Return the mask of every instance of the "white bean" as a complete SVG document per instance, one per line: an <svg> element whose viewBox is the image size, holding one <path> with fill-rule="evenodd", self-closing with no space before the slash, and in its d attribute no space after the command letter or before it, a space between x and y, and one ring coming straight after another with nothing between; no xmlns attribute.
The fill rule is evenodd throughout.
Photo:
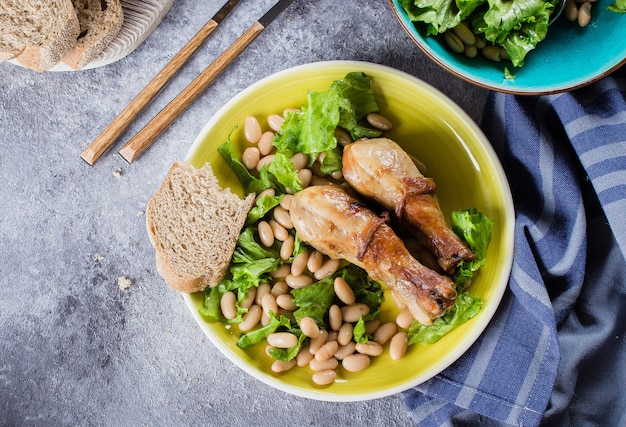
<svg viewBox="0 0 626 427"><path fill-rule="evenodd" d="M275 114L272 114L268 116L267 121L269 126L276 132L280 131L281 126L284 121L284 118L279 115Z"/></svg>
<svg viewBox="0 0 626 427"><path fill-rule="evenodd" d="M286 294L288 294L290 291L289 287L285 281L278 281L276 282L275 282L271 289L270 294L276 298L281 295Z"/></svg>
<svg viewBox="0 0 626 427"><path fill-rule="evenodd" d="M256 117L252 116L247 116L244 121L244 134L247 140L252 143L258 143L262 133L260 125Z"/></svg>
<svg viewBox="0 0 626 427"><path fill-rule="evenodd" d="M402 358L405 354L407 350L408 342L408 335L405 331L400 331L392 337L390 342L389 353L392 360L398 360Z"/></svg>
<svg viewBox="0 0 626 427"><path fill-rule="evenodd" d="M325 344L328 337L328 333L325 329L320 329L319 334L317 337L311 339L309 343L309 351L313 354L314 354Z"/></svg>
<svg viewBox="0 0 626 427"><path fill-rule="evenodd" d="M301 186L303 189L309 187L311 183L312 177L312 173L310 169L305 168L298 170L298 179L300 180Z"/></svg>
<svg viewBox="0 0 626 427"><path fill-rule="evenodd" d="M339 306L335 304L330 306L328 313L330 326L333 331L338 331L341 327L343 323L341 310Z"/></svg>
<svg viewBox="0 0 626 427"><path fill-rule="evenodd" d="M396 323L392 322L388 322L379 326L373 334L374 341L381 345L383 345L388 341L395 335L397 331L397 327Z"/></svg>
<svg viewBox="0 0 626 427"><path fill-rule="evenodd" d="M243 320L238 324L239 328L242 332L246 332L252 330L259 322L261 318L263 311L260 306L255 304L249 308L247 313L243 316Z"/></svg>
<svg viewBox="0 0 626 427"><path fill-rule="evenodd" d="M296 361L295 358L288 361L287 362L278 360L274 361L271 367L271 370L276 373L279 373L287 371L294 367L296 365Z"/></svg>
<svg viewBox="0 0 626 427"><path fill-rule="evenodd" d="M324 371L316 372L312 375L312 379L315 384L320 385L328 385L334 383L336 376L336 372L333 370Z"/></svg>
<svg viewBox="0 0 626 427"><path fill-rule="evenodd" d="M255 300L256 304L261 305L262 298L263 298L265 294L269 294L271 291L271 285L268 283L264 282L258 285L256 293L255 298Z"/></svg>
<svg viewBox="0 0 626 427"><path fill-rule="evenodd" d="M266 247L271 247L274 243L274 235L272 231L271 227L267 221L260 221L257 228L259 236L260 242Z"/></svg>
<svg viewBox="0 0 626 427"><path fill-rule="evenodd" d="M355 349L358 353L363 354L370 356L379 356L383 351L383 347L379 344L373 341L369 341L365 343L357 343Z"/></svg>
<svg viewBox="0 0 626 427"><path fill-rule="evenodd" d="M272 142L275 135L272 131L268 131L263 133L257 145L260 151L261 155L265 156L271 153L274 147L273 148Z"/></svg>
<svg viewBox="0 0 626 427"><path fill-rule="evenodd" d="M297 366L302 367L307 366L314 357L315 356L306 349L307 348L302 348L296 357L296 361Z"/></svg>
<svg viewBox="0 0 626 427"><path fill-rule="evenodd" d="M267 167L265 168L269 168L270 164L273 160L275 156L274 154L269 154L259 159L256 168L257 171L261 171L262 167L265 166Z"/></svg>
<svg viewBox="0 0 626 427"><path fill-rule="evenodd" d="M355 303L355 304L344 306L341 308L343 319L346 323L347 322L353 323L358 321L362 315L369 314L370 310L366 304L360 303Z"/></svg>
<svg viewBox="0 0 626 427"><path fill-rule="evenodd" d="M298 343L298 338L295 334L288 332L276 332L268 335L267 338L267 342L272 346L278 348L290 348L296 346Z"/></svg>
<svg viewBox="0 0 626 427"><path fill-rule="evenodd" d="M248 170L254 170L257 166L260 159L261 154L259 149L255 146L256 147L250 147L246 148L242 154L242 162Z"/></svg>
<svg viewBox="0 0 626 427"><path fill-rule="evenodd" d="M334 291L337 296L344 304L349 305L353 304L355 301L355 297L354 293L352 289L346 281L341 277L336 277L334 280Z"/></svg>
<svg viewBox="0 0 626 427"><path fill-rule="evenodd" d="M291 288L296 289L305 287L313 283L313 279L309 276L304 274L297 276L290 274L284 279Z"/></svg>
<svg viewBox="0 0 626 427"><path fill-rule="evenodd" d="M322 361L326 360L332 357L338 349L339 345L338 345L337 341L333 340L334 341L328 341L315 352L315 360Z"/></svg>
<svg viewBox="0 0 626 427"><path fill-rule="evenodd" d="M340 328L338 332L338 336L337 340L340 345L347 345L352 340L353 336L353 325L350 323L344 323Z"/></svg>
<svg viewBox="0 0 626 427"><path fill-rule="evenodd" d="M295 256L292 262L291 267L291 274L295 276L299 276L299 275L303 274L306 269L309 253L307 249Z"/></svg>
<svg viewBox="0 0 626 427"><path fill-rule="evenodd" d="M293 223L290 217L289 211L281 205L274 208L273 212L274 218L279 224L288 230L293 229ZM292 200L293 196L287 197L287 195L283 197L283 201L286 197L289 203Z"/></svg>
<svg viewBox="0 0 626 427"><path fill-rule="evenodd" d="M308 157L306 154L302 153L297 153L291 157L291 161L297 170L301 170L301 169L305 168L308 162Z"/></svg>
<svg viewBox="0 0 626 427"><path fill-rule="evenodd" d="M316 250L313 250L311 253L307 262L307 267L310 272L315 273L321 266L323 262L323 254Z"/></svg>
<svg viewBox="0 0 626 427"><path fill-rule="evenodd" d="M276 298L277 305L281 308L282 308L289 311L294 311L298 308L294 302L293 297L292 295L288 293L283 293L285 294L278 295Z"/></svg>
<svg viewBox="0 0 626 427"><path fill-rule="evenodd" d="M397 316L396 319L396 323L400 328L407 329L410 327L414 319L413 316L408 308L404 308Z"/></svg>
<svg viewBox="0 0 626 427"><path fill-rule="evenodd" d="M246 297L240 304L241 307L246 309L250 308L255 301L257 289L256 287L250 287L247 292Z"/></svg>
<svg viewBox="0 0 626 427"><path fill-rule="evenodd" d="M285 278L290 272L291 266L288 264L282 264L279 268L279 269L269 273L269 275L273 278Z"/></svg>
<svg viewBox="0 0 626 427"><path fill-rule="evenodd" d="M300 320L300 329L307 337L312 338L317 338L320 334L320 330L317 324L313 318L307 316Z"/></svg>
<svg viewBox="0 0 626 427"><path fill-rule="evenodd" d="M289 236L289 232L281 225L280 225L276 220L272 219L268 222L271 228L275 238L276 239L280 241L285 241L285 239Z"/></svg>
<svg viewBox="0 0 626 427"><path fill-rule="evenodd" d="M370 113L366 115L366 119L370 125L379 130L388 131L392 129L392 124L390 120L378 113Z"/></svg>
<svg viewBox="0 0 626 427"><path fill-rule="evenodd" d="M363 354L354 354L349 356L348 356L342 360L342 364L343 368L350 372L358 372L363 370L367 368L370 364L371 360L367 355Z"/></svg>
<svg viewBox="0 0 626 427"><path fill-rule="evenodd" d="M355 352L356 343L353 341L351 341L344 345L340 345L337 351L335 352L334 357L338 360L342 360L351 355Z"/></svg>
<svg viewBox="0 0 626 427"><path fill-rule="evenodd" d="M277 315L278 311L278 306L274 297L274 296L268 293L263 296L261 303L264 312L268 315L270 311Z"/></svg>
<svg viewBox="0 0 626 427"><path fill-rule="evenodd" d="M234 292L230 291L226 291L221 298L220 302L220 306L222 313L226 319L230 320L236 317L237 315L236 300L237 298Z"/></svg>
<svg viewBox="0 0 626 427"><path fill-rule="evenodd" d="M282 260L288 260L291 256L293 253L295 241L293 236L290 235L290 236L286 238L281 246L280 251L280 256ZM288 271L291 271L290 267Z"/></svg>
<svg viewBox="0 0 626 427"><path fill-rule="evenodd" d="M309 366L312 370L318 372L318 371L333 370L338 367L338 360L333 357L325 360L318 360L314 358L310 361Z"/></svg>
<svg viewBox="0 0 626 427"><path fill-rule="evenodd" d="M315 271L314 276L317 280L321 280L335 273L338 269L340 265L340 260L336 259L329 259L323 263L320 268Z"/></svg>

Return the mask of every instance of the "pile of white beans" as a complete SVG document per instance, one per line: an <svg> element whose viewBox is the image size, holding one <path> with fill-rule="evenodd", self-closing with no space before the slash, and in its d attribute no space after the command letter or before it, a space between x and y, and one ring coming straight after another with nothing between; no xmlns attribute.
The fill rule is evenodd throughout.
<svg viewBox="0 0 626 427"><path fill-rule="evenodd" d="M318 385L330 385L336 380L338 367L350 372L358 372L368 368L372 358L381 355L387 345L391 359L399 360L406 354L408 343L407 330L413 321L412 315L405 307L399 306L401 310L394 321L382 323L378 320L366 322L366 334L374 338L365 343L356 343L353 339L353 328L362 316L369 313L370 308L365 304L355 302L355 295L349 284L342 277L336 277L333 284L335 294L340 303L331 305L328 314L328 326L321 329L313 318L303 317L297 326L309 339L308 346L303 347L295 358L286 362L275 359L270 369L277 374L297 367L309 367L312 371L312 381ZM250 289L246 299L240 304L247 311L238 327L243 334L270 322L270 312L288 317L294 326L297 322L293 314L297 308L290 290L301 288L332 275L345 265L343 261L329 258L313 248L308 248L288 262L292 255L294 247L293 226L289 213L289 206L293 196L287 193L274 209L270 221L263 220L258 223L259 242L268 248L280 241L280 257L284 262L278 270L271 273L272 281ZM280 128L285 116L290 110L286 110L282 115L272 114L266 118L270 130L263 131L257 117L246 117L244 124L244 135L249 144L242 154L242 163L252 172L272 162L274 148L271 141ZM308 169L306 155L300 153L294 155L291 160L297 169L303 187L341 181L341 171L326 176L319 171L320 158ZM267 337L266 354L270 348L290 348L298 345L298 337L290 332L275 332ZM223 315L229 320L237 316L236 295L230 291L223 295L220 304ZM389 120L378 114L370 114L367 119L371 126L381 130L390 130L392 126ZM339 128L335 134L339 143L345 145L352 142L350 135ZM257 195L257 198L274 193L271 189Z"/></svg>

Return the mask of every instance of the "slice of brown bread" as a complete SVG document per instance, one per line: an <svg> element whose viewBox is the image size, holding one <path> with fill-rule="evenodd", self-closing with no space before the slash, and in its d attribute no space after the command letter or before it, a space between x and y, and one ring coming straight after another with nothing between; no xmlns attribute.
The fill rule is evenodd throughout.
<svg viewBox="0 0 626 427"><path fill-rule="evenodd" d="M80 31L78 19L71 0L1 0L0 5L0 58L7 59L15 58L19 63L36 71L41 72L49 69L59 63L61 59L75 44Z"/></svg>
<svg viewBox="0 0 626 427"><path fill-rule="evenodd" d="M254 194L250 194L243 200L227 188L222 189L209 164L199 169L176 161L171 167L161 186L147 204L146 221L149 238L156 251L156 263L158 272L169 286L179 291L187 293L200 291L209 286L215 286L222 280L228 268L239 235L254 201Z"/></svg>
<svg viewBox="0 0 626 427"><path fill-rule="evenodd" d="M118 34L122 26L124 19L123 9L119 0L72 0L80 25L80 32L75 46L63 57L62 62L75 69L80 69L84 67L96 58L111 42Z"/></svg>

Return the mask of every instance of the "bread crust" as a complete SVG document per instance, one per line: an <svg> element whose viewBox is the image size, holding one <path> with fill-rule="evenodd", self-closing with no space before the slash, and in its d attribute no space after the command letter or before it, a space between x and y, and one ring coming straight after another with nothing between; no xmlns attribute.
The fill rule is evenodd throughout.
<svg viewBox="0 0 626 427"><path fill-rule="evenodd" d="M88 4L89 10L84 9L84 2L80 0L73 0L75 10L79 20L80 26L80 35L74 47L70 49L61 61L74 69L79 69L83 68L95 59L112 41L118 34L122 27L124 19L123 9L119 0L106 0L106 9L102 11L101 0L90 0Z"/></svg>
<svg viewBox="0 0 626 427"><path fill-rule="evenodd" d="M53 34L48 34L42 44L36 45L26 45L21 53L18 54L15 58L17 62L38 72L43 72L53 67L60 62L62 57L75 45L80 31L80 25L71 0L66 0L61 2L61 17L58 23L60 29Z"/></svg>
<svg viewBox="0 0 626 427"><path fill-rule="evenodd" d="M208 163L200 169L177 162L172 165L160 187L147 204L146 215L146 223L149 240L155 249L155 258L157 270L168 286L180 292L189 293L197 292L216 285L222 280L226 273L240 233L248 213L254 202L254 194L250 194L243 200L229 190L221 188ZM194 239L196 229L206 230L207 234Z"/></svg>

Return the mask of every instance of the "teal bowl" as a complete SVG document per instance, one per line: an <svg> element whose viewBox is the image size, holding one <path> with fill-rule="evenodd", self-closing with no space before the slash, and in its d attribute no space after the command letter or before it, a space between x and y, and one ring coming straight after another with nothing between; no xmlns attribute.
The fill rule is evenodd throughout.
<svg viewBox="0 0 626 427"><path fill-rule="evenodd" d="M601 0L593 5L591 23L583 28L560 15L549 28L546 38L538 44L537 48L528 54L522 67L516 68L508 61L493 62L478 56L474 58L468 58L449 49L441 36L426 36L424 27L411 21L398 0L388 0L390 6L397 19L409 36L426 55L455 76L482 87L501 92L525 95L534 95L558 93L582 87L600 79L626 63L626 14L615 13L605 9L613 0ZM511 79L505 78L504 70L505 65L515 77Z"/></svg>

